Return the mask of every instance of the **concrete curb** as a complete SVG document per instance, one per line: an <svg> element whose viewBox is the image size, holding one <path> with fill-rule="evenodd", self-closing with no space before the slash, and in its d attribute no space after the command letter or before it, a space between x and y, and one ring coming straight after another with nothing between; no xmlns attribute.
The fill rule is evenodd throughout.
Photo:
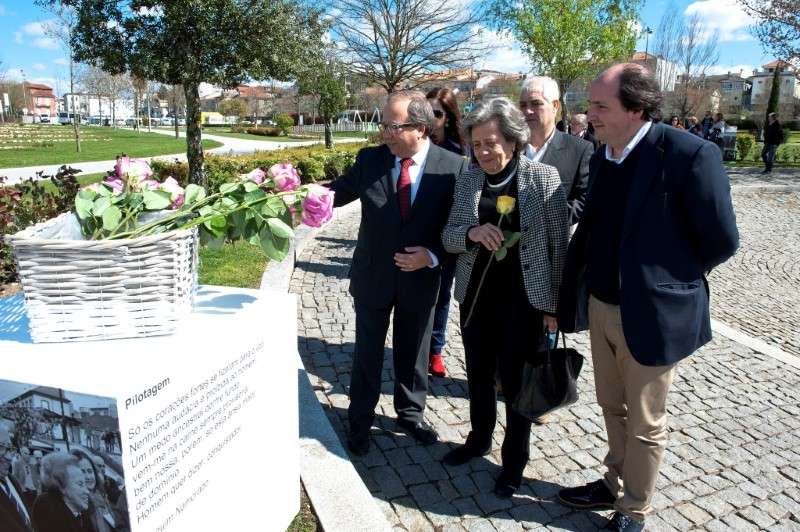
<svg viewBox="0 0 800 532"><path fill-rule="evenodd" d="M762 184L746 185L734 185L730 188L735 192L760 193L765 192L770 193L791 192L800 191L800 184L796 185L774 184Z"/></svg>
<svg viewBox="0 0 800 532"><path fill-rule="evenodd" d="M349 457L325 414L311 385L298 353L298 393L301 478L322 528L327 532L388 532L392 530L392 526L378 506L350 461ZM288 292L292 275L297 259L304 248L323 229L300 226L295 231L295 236L289 255L291 259L276 263L270 263L262 277L261 291L271 291ZM334 219L360 209L360 202L355 202L334 211Z"/></svg>

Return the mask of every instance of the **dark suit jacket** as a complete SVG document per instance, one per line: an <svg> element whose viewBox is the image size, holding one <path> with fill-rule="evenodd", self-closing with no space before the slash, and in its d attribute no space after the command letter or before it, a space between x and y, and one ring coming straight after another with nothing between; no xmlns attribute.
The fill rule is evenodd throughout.
<svg viewBox="0 0 800 532"><path fill-rule="evenodd" d="M632 355L641 364L651 366L672 364L689 355L711 339L709 308L709 290L705 274L732 256L739 242L728 177L721 163L720 153L716 146L684 131L660 124L655 123L637 148L641 151L627 201L620 250L608 250L619 253L620 267L620 303L624 335ZM588 293L585 282L586 250L593 226L603 222L594 215L592 189L604 150L599 150L592 159L589 191L584 215L569 245L559 303L559 326L565 333L588 328Z"/></svg>
<svg viewBox="0 0 800 532"><path fill-rule="evenodd" d="M593 146L593 150L596 151L600 144L596 137L591 133L589 131L585 131L584 135L581 138L586 141L591 143Z"/></svg>
<svg viewBox="0 0 800 532"><path fill-rule="evenodd" d="M56 491L44 491L37 499L34 505L33 519L36 532L98 532L92 521L89 509L76 517L63 501L62 495Z"/></svg>
<svg viewBox="0 0 800 532"><path fill-rule="evenodd" d="M445 225L452 201L455 178L468 168L468 160L431 143L415 199L412 205L410 219L405 223L401 222L399 206L391 175L395 159L387 146L369 147L360 151L352 168L343 176L334 181L329 187L335 191L335 206L341 206L357 199L361 200L361 223L350 271L350 293L360 304L375 308L387 308L394 302L401 302L408 308L433 307L439 290L440 267L423 268L413 272L401 272L394 262L393 255L407 246L423 246L435 254L441 263L446 258L440 235Z"/></svg>
<svg viewBox="0 0 800 532"><path fill-rule="evenodd" d="M583 210L588 183L589 161L594 151L592 144L580 138L556 130L552 139L540 162L555 167L558 171L566 195L569 212L569 224L573 225L579 221Z"/></svg>
<svg viewBox="0 0 800 532"><path fill-rule="evenodd" d="M26 525L19 513L16 506L0 492L0 531L5 532L30 532L33 530ZM23 496L23 491L21 487L13 477L9 474L9 478L16 491L25 506L25 500ZM33 519L31 509L26 507L30 518Z"/></svg>

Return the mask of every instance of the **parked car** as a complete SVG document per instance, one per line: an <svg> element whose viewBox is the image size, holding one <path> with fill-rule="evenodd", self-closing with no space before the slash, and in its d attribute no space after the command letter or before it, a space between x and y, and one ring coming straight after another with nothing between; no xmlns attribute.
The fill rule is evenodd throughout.
<svg viewBox="0 0 800 532"><path fill-rule="evenodd" d="M68 125L72 124L77 119L78 124L86 124L87 121L85 117L79 114L70 113L64 112L60 112L58 116L58 123L62 125Z"/></svg>
<svg viewBox="0 0 800 532"><path fill-rule="evenodd" d="M50 123L50 115L48 114L41 114L39 118L41 123Z"/></svg>

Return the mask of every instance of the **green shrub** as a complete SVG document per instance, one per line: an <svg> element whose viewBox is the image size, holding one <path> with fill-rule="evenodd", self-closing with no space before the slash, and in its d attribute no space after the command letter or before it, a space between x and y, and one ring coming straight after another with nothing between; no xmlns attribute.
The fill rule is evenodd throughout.
<svg viewBox="0 0 800 532"><path fill-rule="evenodd" d="M233 124L235 125L231 125L230 130L231 133L245 133L247 129L244 124Z"/></svg>
<svg viewBox="0 0 800 532"><path fill-rule="evenodd" d="M3 186L4 178L0 176L0 235L13 234L34 224L39 223L71 210L75 196L80 187L75 176L81 171L63 165L54 176L45 176L40 173L36 178L31 178L12 186ZM0 283L11 282L17 280L17 273L10 247L0 237Z"/></svg>
<svg viewBox="0 0 800 532"><path fill-rule="evenodd" d="M342 175L354 164L356 154L351 151L333 151L326 157L324 172L325 170L325 177L332 180Z"/></svg>
<svg viewBox="0 0 800 532"><path fill-rule="evenodd" d="M294 119L290 115L286 114L278 114L275 120L277 126L283 135L287 135L291 132L294 125Z"/></svg>
<svg viewBox="0 0 800 532"><path fill-rule="evenodd" d="M300 173L302 181L314 183L326 177L325 168L325 158L314 155L297 161L296 168Z"/></svg>
<svg viewBox="0 0 800 532"><path fill-rule="evenodd" d="M172 177L175 179L184 187L188 184L188 165L177 160L169 161L154 159L149 164L155 175L162 181L168 177Z"/></svg>
<svg viewBox="0 0 800 532"><path fill-rule="evenodd" d="M739 158L740 161L744 161L749 154L752 148L755 143L754 137L748 134L740 135L742 134L736 136L736 145Z"/></svg>
<svg viewBox="0 0 800 532"><path fill-rule="evenodd" d="M267 126L265 127L259 127L247 128L246 131L249 134L263 136L279 136L283 133L281 129L277 127L271 127Z"/></svg>

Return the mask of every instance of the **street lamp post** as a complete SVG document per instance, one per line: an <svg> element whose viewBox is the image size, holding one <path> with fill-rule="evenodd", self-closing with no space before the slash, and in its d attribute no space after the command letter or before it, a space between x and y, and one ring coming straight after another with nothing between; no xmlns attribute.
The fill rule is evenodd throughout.
<svg viewBox="0 0 800 532"><path fill-rule="evenodd" d="M649 37L653 32L653 30L648 26L646 26L643 30L646 36L645 58L646 62L648 58L649 42Z"/></svg>

